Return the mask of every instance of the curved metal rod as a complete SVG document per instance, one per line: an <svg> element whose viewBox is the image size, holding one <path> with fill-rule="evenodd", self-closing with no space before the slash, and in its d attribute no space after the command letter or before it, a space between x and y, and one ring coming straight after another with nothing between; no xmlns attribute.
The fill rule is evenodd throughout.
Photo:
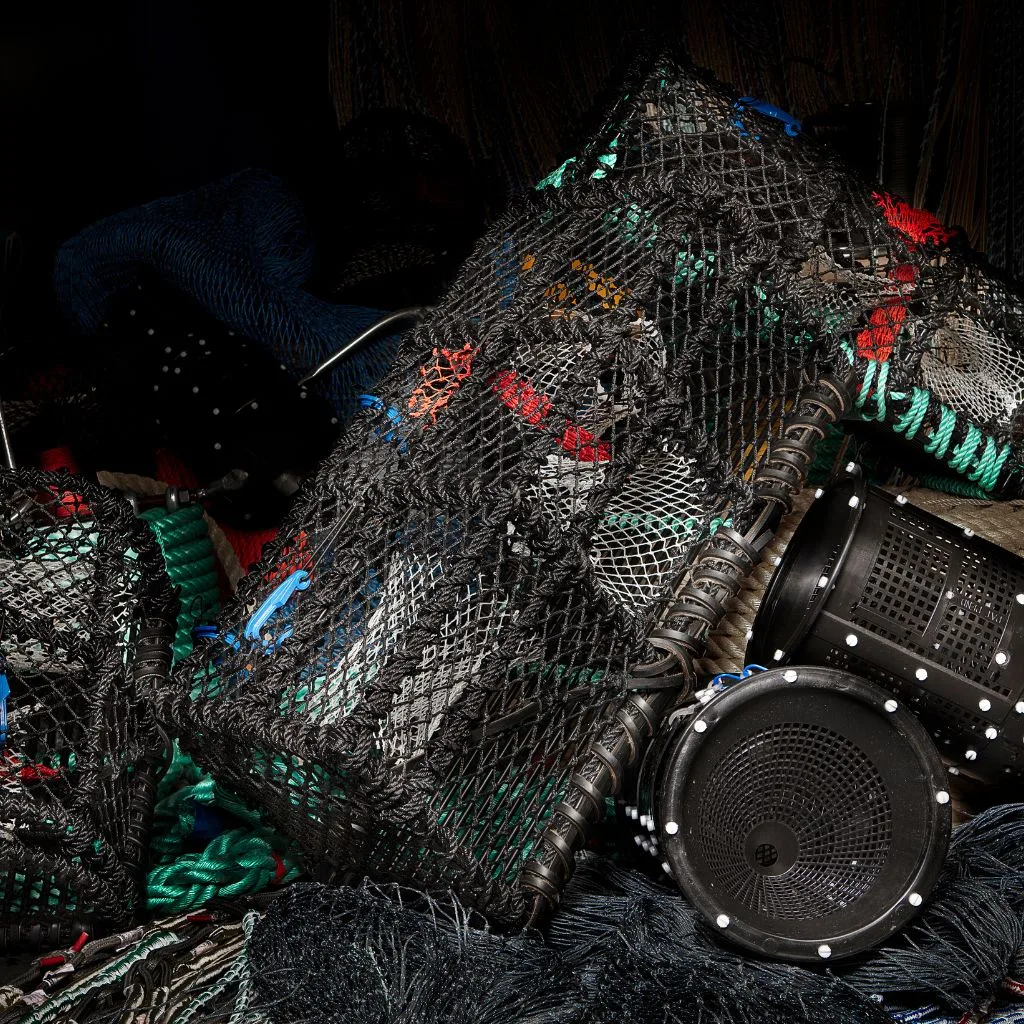
<svg viewBox="0 0 1024 1024"><path fill-rule="evenodd" d="M386 328L395 323L409 319L420 321L433 310L430 306L416 306L395 311L375 323L350 340L340 349L320 364L311 372L298 382L299 386L304 386L330 368L340 360Z"/></svg>
<svg viewBox="0 0 1024 1024"><path fill-rule="evenodd" d="M7 468L12 470L16 468L6 424L4 417L2 402L0 402L0 455L3 459Z"/></svg>

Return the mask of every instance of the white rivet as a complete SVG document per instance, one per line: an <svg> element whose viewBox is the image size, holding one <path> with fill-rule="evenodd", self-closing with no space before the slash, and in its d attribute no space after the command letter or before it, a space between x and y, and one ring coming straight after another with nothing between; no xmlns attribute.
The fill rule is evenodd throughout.
<svg viewBox="0 0 1024 1024"><path fill-rule="evenodd" d="M300 394L300 399L305 399L307 396L307 392L305 391L301 391Z"/></svg>
<svg viewBox="0 0 1024 1024"><path fill-rule="evenodd" d="M220 442L215 442L214 445L214 450L221 450L222 446Z"/></svg>
<svg viewBox="0 0 1024 1024"><path fill-rule="evenodd" d="M814 497L816 499L820 499L824 494L824 490L820 488L815 490Z"/></svg>
<svg viewBox="0 0 1024 1024"><path fill-rule="evenodd" d="M952 775L957 776L960 774L960 770L956 766L950 765L948 768L948 773Z"/></svg>
<svg viewBox="0 0 1024 1024"><path fill-rule="evenodd" d="M181 358L187 357L188 353L187 350L181 350L180 355Z"/></svg>
<svg viewBox="0 0 1024 1024"><path fill-rule="evenodd" d="M853 473L857 468L856 463L851 461L846 464L845 471L847 473Z"/></svg>
<svg viewBox="0 0 1024 1024"><path fill-rule="evenodd" d="M936 793L936 801L940 804L947 804L950 799L949 793L945 791L940 791Z"/></svg>
<svg viewBox="0 0 1024 1024"><path fill-rule="evenodd" d="M887 712L891 713L895 712L898 708L898 702L892 699L890 699L885 702L884 707Z"/></svg>
<svg viewBox="0 0 1024 1024"><path fill-rule="evenodd" d="M973 537L975 534L973 530L969 528L964 528L963 532L966 537Z"/></svg>
<svg viewBox="0 0 1024 1024"><path fill-rule="evenodd" d="M970 761L977 760L977 751L973 749L969 749L965 751L965 758Z"/></svg>
<svg viewBox="0 0 1024 1024"><path fill-rule="evenodd" d="M677 822L673 821L670 821L665 824L665 830L666 834L671 835L676 835L679 830L679 826Z"/></svg>
<svg viewBox="0 0 1024 1024"><path fill-rule="evenodd" d="M773 565L778 566L781 564L781 556L773 556L771 560Z"/></svg>
<svg viewBox="0 0 1024 1024"><path fill-rule="evenodd" d="M920 681L925 681L928 677L928 673L926 669L921 667L916 670L915 675L916 679Z"/></svg>
<svg viewBox="0 0 1024 1024"><path fill-rule="evenodd" d="M168 365L164 365L163 367L162 365L162 372L169 372L169 368L170 369Z"/></svg>
<svg viewBox="0 0 1024 1024"><path fill-rule="evenodd" d="M159 389L159 385L153 385L153 389L154 391L158 391Z"/></svg>
<svg viewBox="0 0 1024 1024"><path fill-rule="evenodd" d="M706 721L702 720L698 720L693 724L694 731L698 733L702 733L706 731L707 727Z"/></svg>
<svg viewBox="0 0 1024 1024"><path fill-rule="evenodd" d="M212 411L212 414L216 416L220 414L220 410L219 407L214 407Z"/></svg>
<svg viewBox="0 0 1024 1024"><path fill-rule="evenodd" d="M258 410L258 403L254 400L251 404L251 408L254 410Z"/></svg>
<svg viewBox="0 0 1024 1024"><path fill-rule="evenodd" d="M206 340L202 338L198 340L198 344L201 346L205 346L206 344Z"/></svg>
<svg viewBox="0 0 1024 1024"><path fill-rule="evenodd" d="M337 417L332 417L330 421L332 425L337 425L338 421Z"/></svg>
<svg viewBox="0 0 1024 1024"><path fill-rule="evenodd" d="M1016 600L1018 604L1024 605L1024 593L1018 593L1016 596Z"/></svg>
<svg viewBox="0 0 1024 1024"><path fill-rule="evenodd" d="M817 951L820 958L825 959L829 958L832 953L831 947L825 943L819 946Z"/></svg>
<svg viewBox="0 0 1024 1024"><path fill-rule="evenodd" d="M923 898L918 892L912 892L908 898L908 902L915 907L921 906L923 902Z"/></svg>
<svg viewBox="0 0 1024 1024"><path fill-rule="evenodd" d="M181 367L175 367L173 372L177 375L180 375L181 371Z"/></svg>
<svg viewBox="0 0 1024 1024"><path fill-rule="evenodd" d="M781 661L785 657L784 653L781 649L777 649L774 653L773 658L774 661Z"/></svg>
<svg viewBox="0 0 1024 1024"><path fill-rule="evenodd" d="M226 333L228 333L228 336L235 336L235 332L232 330L230 330Z"/></svg>
<svg viewBox="0 0 1024 1024"><path fill-rule="evenodd" d="M858 639L856 635L851 633L845 637L845 641L848 646L853 647L857 646L858 642Z"/></svg>
<svg viewBox="0 0 1024 1024"><path fill-rule="evenodd" d="M951 600L955 597L955 595L954 591L950 590L946 592L946 599Z"/></svg>
<svg viewBox="0 0 1024 1024"><path fill-rule="evenodd" d="M667 861L662 861L662 867L666 874L671 875L671 867Z"/></svg>
<svg viewBox="0 0 1024 1024"><path fill-rule="evenodd" d="M192 393L197 395L199 391L199 387L194 385L192 388Z"/></svg>
<svg viewBox="0 0 1024 1024"><path fill-rule="evenodd" d="M135 316L137 311L135 309L131 309L129 312L130 317L131 316Z"/></svg>
<svg viewBox="0 0 1024 1024"><path fill-rule="evenodd" d="M716 922L717 926L721 928L726 928L731 924L730 919L728 915L724 914L717 915Z"/></svg>
<svg viewBox="0 0 1024 1024"><path fill-rule="evenodd" d="M851 496L848 502L849 507L856 508L860 503L860 498L857 495Z"/></svg>
<svg viewBox="0 0 1024 1024"><path fill-rule="evenodd" d="M283 364L279 364L279 366L282 371L286 371L288 369L287 368L286 364L281 363Z"/></svg>
<svg viewBox="0 0 1024 1024"><path fill-rule="evenodd" d="M797 681L798 675L795 670L790 669L784 673L784 680L791 683Z"/></svg>
<svg viewBox="0 0 1024 1024"><path fill-rule="evenodd" d="M818 585L819 588L823 588L827 586L829 582L829 577L825 575L819 576Z"/></svg>
<svg viewBox="0 0 1024 1024"><path fill-rule="evenodd" d="M147 328L147 334L148 336L152 336L155 334L155 330L153 328L149 328L148 330Z"/></svg>
<svg viewBox="0 0 1024 1024"><path fill-rule="evenodd" d="M168 346L164 348L165 354L170 354L172 351L172 347Z"/></svg>
<svg viewBox="0 0 1024 1024"><path fill-rule="evenodd" d="M900 505L904 505L907 504L908 500L903 494L898 494L895 499L896 503Z"/></svg>
<svg viewBox="0 0 1024 1024"><path fill-rule="evenodd" d="M1024 714L1024 701L1018 701L1015 705L1015 709L1016 713L1020 714Z"/></svg>
<svg viewBox="0 0 1024 1024"><path fill-rule="evenodd" d="M994 726L990 726L986 729L985 734L986 738L990 740L994 740L998 735L998 730Z"/></svg>
<svg viewBox="0 0 1024 1024"><path fill-rule="evenodd" d="M984 712L988 712L991 708L991 701L986 698L982 698L978 703L980 710Z"/></svg>
<svg viewBox="0 0 1024 1024"><path fill-rule="evenodd" d="M1002 666L1006 664L1008 660L1008 656L1005 652L999 651L995 654L994 660L997 664Z"/></svg>

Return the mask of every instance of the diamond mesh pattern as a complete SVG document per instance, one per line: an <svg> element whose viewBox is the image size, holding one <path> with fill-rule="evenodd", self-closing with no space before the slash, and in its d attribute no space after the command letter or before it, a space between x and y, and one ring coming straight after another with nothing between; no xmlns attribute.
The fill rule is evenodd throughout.
<svg viewBox="0 0 1024 1024"><path fill-rule="evenodd" d="M58 939L74 922L93 930L129 920L134 913L153 792L152 768L161 748L139 686L151 669L152 648L140 657L140 643L157 644L156 670L169 664L175 605L157 548L145 524L134 519L122 497L67 475L23 471L0 471L0 669L10 690L5 699L6 729L0 740L0 941L21 948Z"/></svg>
<svg viewBox="0 0 1024 1024"><path fill-rule="evenodd" d="M427 321L408 334L375 403L364 409L299 498L277 542L243 584L224 617L221 637L183 664L160 706L187 746L299 840L311 862L424 885L452 885L497 920L520 923L528 913L520 872L571 868L571 848L546 828L566 794L585 792L594 807L603 801L592 743L622 709L634 666L656 660L649 638L704 539L752 514L754 476L776 449L784 420L823 373L861 374L866 414L888 398L890 418L906 408L876 384L884 362L890 390L916 374L929 310L963 274L940 225L908 236L890 207L816 149L690 70L661 59L637 67L599 134L489 230ZM308 578L279 608L266 606L304 537ZM916 420L920 440L939 422L933 409ZM960 454L965 471L975 469L982 447ZM945 444L960 447L967 428L958 422Z"/></svg>

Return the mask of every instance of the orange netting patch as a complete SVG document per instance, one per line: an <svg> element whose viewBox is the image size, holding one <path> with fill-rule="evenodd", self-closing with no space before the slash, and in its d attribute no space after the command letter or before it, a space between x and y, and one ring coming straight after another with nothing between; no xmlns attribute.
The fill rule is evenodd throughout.
<svg viewBox="0 0 1024 1024"><path fill-rule="evenodd" d="M470 376L473 358L478 350L467 343L460 349L455 351L444 348L433 350L433 363L420 368L421 382L413 391L408 403L409 413L414 420L429 416L431 424L435 422L439 413L448 403L459 387L461 382Z"/></svg>

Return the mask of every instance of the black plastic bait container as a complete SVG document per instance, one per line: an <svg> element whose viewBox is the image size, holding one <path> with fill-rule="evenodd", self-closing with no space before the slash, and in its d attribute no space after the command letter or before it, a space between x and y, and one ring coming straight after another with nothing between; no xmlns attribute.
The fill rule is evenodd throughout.
<svg viewBox="0 0 1024 1024"><path fill-rule="evenodd" d="M692 705L672 715L645 759L640 778L637 807L627 810L647 830L637 841L659 860L691 902L724 937L741 946L778 959L816 961L845 957L876 945L906 924L930 895L944 860L951 828L951 809L942 760L922 725L883 689L833 669L802 666L766 671L737 684L704 705Z"/></svg>
<svg viewBox="0 0 1024 1024"><path fill-rule="evenodd" d="M907 503L906 499L866 485L855 466L849 465L845 477L817 497L795 533L762 600L747 649L747 660L770 666L793 662L841 668L884 686L923 718L947 757L973 775L993 780L1024 770L1024 559Z"/></svg>

